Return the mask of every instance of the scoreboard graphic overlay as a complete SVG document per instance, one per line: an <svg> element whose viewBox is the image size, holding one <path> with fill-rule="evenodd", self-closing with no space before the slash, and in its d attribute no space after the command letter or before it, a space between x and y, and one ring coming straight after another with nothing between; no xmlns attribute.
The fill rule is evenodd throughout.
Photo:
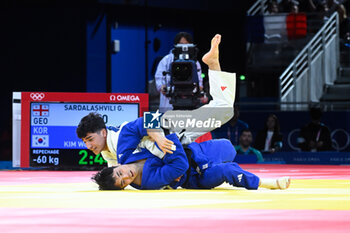
<svg viewBox="0 0 350 233"><path fill-rule="evenodd" d="M106 163L100 154L96 155L88 150L82 140L76 136L76 128L82 118L91 112L97 112L102 116L107 126L120 126L123 122L134 120L148 110L148 94L92 93L73 93L21 92L21 167L55 167L59 168L70 167L105 167Z"/></svg>

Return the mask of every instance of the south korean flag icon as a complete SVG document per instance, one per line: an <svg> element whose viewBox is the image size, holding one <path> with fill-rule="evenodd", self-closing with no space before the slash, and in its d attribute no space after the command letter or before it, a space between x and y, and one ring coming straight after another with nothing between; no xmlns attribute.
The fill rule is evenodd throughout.
<svg viewBox="0 0 350 233"><path fill-rule="evenodd" d="M49 147L49 135L32 135L32 147L39 147L37 148L45 147Z"/></svg>

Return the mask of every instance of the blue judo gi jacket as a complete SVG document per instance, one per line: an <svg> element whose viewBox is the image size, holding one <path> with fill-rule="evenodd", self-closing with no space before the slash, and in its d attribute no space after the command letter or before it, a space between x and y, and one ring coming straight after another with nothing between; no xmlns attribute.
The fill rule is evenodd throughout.
<svg viewBox="0 0 350 233"><path fill-rule="evenodd" d="M143 159L147 159L144 166L141 186L139 186L132 184L136 189L159 189L170 184L175 179L186 173L189 167L188 159L182 146L176 134L171 134L166 136L169 140L173 141L176 148L173 154L167 154L161 159L153 155L151 152L144 148L139 148L140 152L135 152L142 138L147 135L147 131L143 126L143 118L141 117L134 121L126 124L120 129L108 127L111 129L119 131L116 149L117 160L119 164L128 164Z"/></svg>
<svg viewBox="0 0 350 233"><path fill-rule="evenodd" d="M181 186L185 188L202 189L213 188L225 182L238 187L244 187L248 189L258 189L259 178L253 174L241 169L238 164L233 162L236 152L230 141L226 139L222 139L212 140L200 143L193 142L187 146L191 152L189 158L186 154L179 140L175 134L171 134L166 136L169 140L173 141L176 148L173 154L167 154L161 159L155 156L145 148L135 154L135 151L141 139L148 134L143 125L143 117L138 119L125 125L120 131L118 140L117 151L118 164L128 164L143 159L147 159L144 165L142 176L141 186L133 184L131 185L138 189L160 189L168 185L173 188ZM174 182L178 177L182 176L179 182Z"/></svg>

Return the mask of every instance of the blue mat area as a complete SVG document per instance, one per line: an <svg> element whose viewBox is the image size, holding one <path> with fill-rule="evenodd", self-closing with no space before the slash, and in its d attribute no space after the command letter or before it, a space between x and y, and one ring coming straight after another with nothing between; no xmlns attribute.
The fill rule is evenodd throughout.
<svg viewBox="0 0 350 233"><path fill-rule="evenodd" d="M17 169L19 168L14 168L12 165L12 161L0 161L0 170L12 170Z"/></svg>

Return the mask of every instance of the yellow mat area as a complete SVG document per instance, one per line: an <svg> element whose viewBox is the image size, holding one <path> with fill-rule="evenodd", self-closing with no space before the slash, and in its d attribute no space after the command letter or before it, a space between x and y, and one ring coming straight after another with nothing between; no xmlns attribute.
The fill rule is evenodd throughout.
<svg viewBox="0 0 350 233"><path fill-rule="evenodd" d="M275 190L261 189L252 191L234 187L224 184L217 188L212 190L187 190L183 189L177 190L142 191L129 189L121 191L97 191L97 187L93 182L79 183L69 183L18 185L4 185L0 186L0 207L45 208L115 208L119 209L180 208L233 209L296 209L329 210L350 210L350 180L293 179L290 189L284 190Z"/></svg>

